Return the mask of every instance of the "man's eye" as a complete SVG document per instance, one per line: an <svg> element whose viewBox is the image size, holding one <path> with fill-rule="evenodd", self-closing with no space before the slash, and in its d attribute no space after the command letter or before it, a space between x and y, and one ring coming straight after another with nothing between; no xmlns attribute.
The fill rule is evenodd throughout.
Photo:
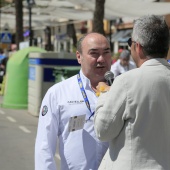
<svg viewBox="0 0 170 170"><path fill-rule="evenodd" d="M95 52L91 53L91 55L96 57L96 56L100 55L97 53L93 53Z"/></svg>
<svg viewBox="0 0 170 170"><path fill-rule="evenodd" d="M91 52L91 54L98 54L95 52Z"/></svg>
<svg viewBox="0 0 170 170"><path fill-rule="evenodd" d="M111 52L109 51L105 51L104 54L109 53Z"/></svg>

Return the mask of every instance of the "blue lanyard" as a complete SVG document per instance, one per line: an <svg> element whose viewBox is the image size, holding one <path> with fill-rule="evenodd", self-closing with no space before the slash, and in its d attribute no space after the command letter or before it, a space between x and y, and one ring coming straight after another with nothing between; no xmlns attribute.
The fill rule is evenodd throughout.
<svg viewBox="0 0 170 170"><path fill-rule="evenodd" d="M91 113L90 118L89 116L88 120L85 121L91 120L90 119L94 114L95 113L91 111L91 107L90 106L89 101L84 88L83 85L80 75L80 74L81 73L77 74L77 78L80 89L85 102L87 107Z"/></svg>

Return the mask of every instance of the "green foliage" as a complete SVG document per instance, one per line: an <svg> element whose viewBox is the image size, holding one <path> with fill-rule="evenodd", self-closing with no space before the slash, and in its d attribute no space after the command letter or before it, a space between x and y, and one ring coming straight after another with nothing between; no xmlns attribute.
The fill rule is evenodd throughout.
<svg viewBox="0 0 170 170"><path fill-rule="evenodd" d="M74 75L78 74L81 68L79 67L81 66L67 66L63 67L56 67L53 72L53 76L55 77L55 82L57 83Z"/></svg>
<svg viewBox="0 0 170 170"><path fill-rule="evenodd" d="M122 49L119 49L118 52L113 54L112 59L112 60L116 60L117 61L118 60L120 55L122 51Z"/></svg>

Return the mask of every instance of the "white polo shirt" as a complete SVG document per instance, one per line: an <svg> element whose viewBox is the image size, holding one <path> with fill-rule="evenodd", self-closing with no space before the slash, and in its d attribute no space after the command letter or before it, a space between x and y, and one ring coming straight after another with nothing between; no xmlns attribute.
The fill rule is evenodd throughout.
<svg viewBox="0 0 170 170"><path fill-rule="evenodd" d="M121 74L123 74L123 73L133 69L137 67L136 66L134 62L130 61L129 60L129 65L127 66L122 66L120 62L120 59L118 60L113 64L112 63L111 70L113 73L115 78L116 77Z"/></svg>
<svg viewBox="0 0 170 170"><path fill-rule="evenodd" d="M56 147L57 142L59 142L59 151L61 159L61 170L97 170L104 155L108 147L108 143L102 142L97 139L94 132L93 115L91 119L84 123L83 128L73 131L69 131L69 122L72 117L76 117L84 115L86 120L90 117L92 113L89 110L86 105L79 86L78 82L77 75L76 75L66 80L56 84L49 89L46 94L42 102L40 111L38 128L35 149L35 170L56 170L56 166L54 158ZM95 94L90 87L91 87L90 82L82 73L80 70L80 76L88 99L90 104L91 111L94 112L97 98ZM56 140L59 138L59 141Z"/></svg>

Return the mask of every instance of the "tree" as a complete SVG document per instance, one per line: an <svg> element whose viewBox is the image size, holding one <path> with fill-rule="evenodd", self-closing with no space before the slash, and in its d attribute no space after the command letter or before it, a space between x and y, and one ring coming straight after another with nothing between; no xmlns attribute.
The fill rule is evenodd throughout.
<svg viewBox="0 0 170 170"><path fill-rule="evenodd" d="M73 43L73 47L76 48L77 42L76 31L74 25L74 23L71 23L67 24L67 34L71 39L72 37ZM68 20L71 22L73 22L73 20Z"/></svg>
<svg viewBox="0 0 170 170"><path fill-rule="evenodd" d="M97 32L103 34L103 35L105 34L104 29L103 18L104 20L104 10L105 0L95 0L95 8L93 20L93 32Z"/></svg>
<svg viewBox="0 0 170 170"><path fill-rule="evenodd" d="M23 1L21 0L17 0L13 1L15 2L16 18L16 40L17 50L19 50L19 43L23 41L24 40L23 35Z"/></svg>

